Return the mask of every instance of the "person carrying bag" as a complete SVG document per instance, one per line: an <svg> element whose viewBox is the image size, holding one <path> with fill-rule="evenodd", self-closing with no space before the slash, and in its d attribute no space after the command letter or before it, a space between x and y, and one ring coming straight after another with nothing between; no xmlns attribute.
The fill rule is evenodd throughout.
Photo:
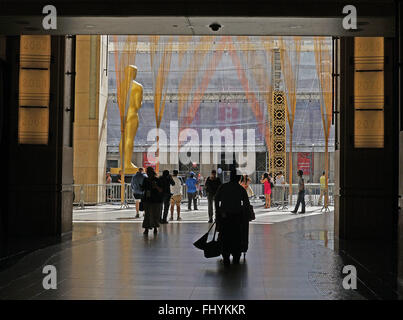
<svg viewBox="0 0 403 320"><path fill-rule="evenodd" d="M230 265L230 254L233 258L233 264L239 264L240 262L241 253L245 253L248 249L249 221L253 218L249 199L245 188L239 184L239 176L237 176L236 168L232 168L230 176L230 182L223 184L219 187L215 196L216 216L216 220L218 225L219 239L221 243L223 260L224 265Z"/></svg>
<svg viewBox="0 0 403 320"><path fill-rule="evenodd" d="M217 230L216 223L214 222L209 229L207 233L206 233L199 239L195 242L193 244L195 247L199 249L204 251L204 256L207 258L217 257L221 255L221 247L220 242L216 238L216 234ZM208 237L210 232L213 227L214 226L215 226L215 228L212 240L208 243Z"/></svg>

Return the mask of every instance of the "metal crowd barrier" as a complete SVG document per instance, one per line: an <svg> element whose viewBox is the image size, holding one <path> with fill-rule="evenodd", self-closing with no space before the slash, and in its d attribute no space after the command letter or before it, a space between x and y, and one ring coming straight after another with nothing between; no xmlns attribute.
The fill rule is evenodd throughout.
<svg viewBox="0 0 403 320"><path fill-rule="evenodd" d="M73 204L82 208L93 205L111 203L121 203L121 183L112 183L110 184L86 184L82 185L76 184L73 185ZM134 204L135 200L132 192L130 183L125 183L125 199L128 204ZM186 185L182 185L182 202L187 200Z"/></svg>
<svg viewBox="0 0 403 320"><path fill-rule="evenodd" d="M108 203L112 203L121 202L121 183L112 183L110 184L90 184L80 185L74 184L73 187L74 197L73 204L82 207L90 205L94 205ZM134 197L131 191L131 187L129 183L125 183L125 198L127 203L134 203Z"/></svg>
<svg viewBox="0 0 403 320"><path fill-rule="evenodd" d="M121 183L112 183L110 184L88 184L82 185L74 184L73 187L74 197L73 204L84 208L85 206L109 203L121 203ZM280 209L284 209L291 204L289 204L289 187L288 183L283 185L275 185L273 189L271 198L272 204ZM305 184L305 198L306 206L318 206L321 192L320 184L316 183ZM264 189L263 184L250 184L254 194L253 199L257 200L264 199ZM130 183L125 183L125 198L127 203L133 204L135 199L132 193ZM328 205L333 206L334 204L334 184L328 184ZM298 184L292 184L292 190L291 205L295 205L298 195ZM184 183L182 186L182 202L187 202L187 188ZM320 204L324 205L324 196ZM201 198L199 195L198 202L200 203Z"/></svg>
<svg viewBox="0 0 403 320"><path fill-rule="evenodd" d="M289 203L289 184L277 185L275 184L272 190L271 199L273 205L277 206L281 209L286 207ZM313 183L311 184L305 184L305 201L307 206L316 206L324 204L324 195L322 198L320 203L319 201L321 192L321 188L319 183ZM264 188L263 184L250 184L251 187L254 193L254 198L264 199ZM328 184L328 205L333 206L334 204L334 184ZM293 205L296 203L298 195L298 184L292 184L292 191L291 204Z"/></svg>
<svg viewBox="0 0 403 320"><path fill-rule="evenodd" d="M291 204L290 203L289 188L289 184L282 185L274 185L271 197L272 205L278 206L280 209L285 208L289 205L294 205L296 204L298 196L298 184L292 184L292 189ZM312 183L310 184L305 184L305 200L306 206L319 206L324 205L325 198L325 194L326 193L322 192L323 196L320 200L321 191L321 187L319 183ZM334 184L328 184L328 205L333 207L334 203ZM261 183L259 189L259 184L252 188L257 196L264 198L264 188ZM255 192L256 188L257 192Z"/></svg>

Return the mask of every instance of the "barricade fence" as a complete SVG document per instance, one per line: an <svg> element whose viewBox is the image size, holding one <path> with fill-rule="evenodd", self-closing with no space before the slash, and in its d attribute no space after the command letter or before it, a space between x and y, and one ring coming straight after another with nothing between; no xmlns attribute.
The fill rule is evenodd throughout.
<svg viewBox="0 0 403 320"><path fill-rule="evenodd" d="M113 203L121 203L121 183L112 183L110 184L85 184L83 185L73 184L73 201L74 205L82 207L100 204ZM320 184L313 183L311 184L305 184L305 201L307 206L312 206L323 205L325 200L324 197L326 190L321 189ZM289 184L274 185L271 196L272 206L277 206L281 209L290 204L289 189ZM258 202L264 200L264 189L263 184L250 184L254 194L251 198L252 202ZM129 182L124 185L125 199L128 204L134 204L135 200ZM334 206L334 184L328 184L328 206ZM293 184L292 189L291 206L296 203L298 195L298 184ZM182 185L182 202L186 202L188 198L186 185ZM206 198L205 192L199 192L198 201Z"/></svg>

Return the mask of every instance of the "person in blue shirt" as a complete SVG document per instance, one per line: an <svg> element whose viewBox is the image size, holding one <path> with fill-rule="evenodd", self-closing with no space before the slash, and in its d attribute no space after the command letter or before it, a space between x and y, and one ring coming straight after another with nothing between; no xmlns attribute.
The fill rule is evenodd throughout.
<svg viewBox="0 0 403 320"><path fill-rule="evenodd" d="M190 172L190 176L189 177L186 181L187 190L188 200L188 210L191 211L191 204L193 200L193 204L194 210L198 210L197 207L197 201L196 197L197 191L197 186L196 188L197 181L195 177L193 172Z"/></svg>

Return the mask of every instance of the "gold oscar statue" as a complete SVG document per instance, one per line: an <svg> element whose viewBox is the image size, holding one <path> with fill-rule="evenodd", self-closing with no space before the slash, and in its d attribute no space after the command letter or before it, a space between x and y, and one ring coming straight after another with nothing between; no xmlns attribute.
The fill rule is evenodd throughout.
<svg viewBox="0 0 403 320"><path fill-rule="evenodd" d="M138 112L141 107L143 95L143 89L142 85L134 80L137 74L137 67L133 65L130 65L125 68L125 78L122 84L123 88L123 107L126 111L126 101L128 106L123 128L119 148L121 159L123 163L123 168L124 174L132 174L136 173L138 169L131 161L133 151L133 147L135 138L139 123ZM116 171L122 168L118 168L110 171Z"/></svg>

